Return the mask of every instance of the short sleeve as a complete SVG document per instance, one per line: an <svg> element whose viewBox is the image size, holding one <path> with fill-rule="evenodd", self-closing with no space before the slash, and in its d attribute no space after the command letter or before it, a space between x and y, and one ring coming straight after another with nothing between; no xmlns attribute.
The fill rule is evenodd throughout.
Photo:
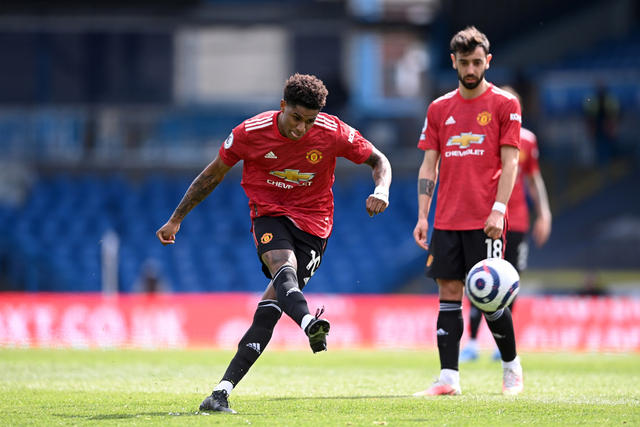
<svg viewBox="0 0 640 427"><path fill-rule="evenodd" d="M362 164L369 158L373 150L373 145L355 129L341 121L337 130L337 157L343 157L357 164Z"/></svg>
<svg viewBox="0 0 640 427"><path fill-rule="evenodd" d="M436 115L436 110L433 103L432 103L427 110L427 114L421 134L420 139L418 144L418 148L425 150L430 149L440 151L440 146L439 142Z"/></svg>
<svg viewBox="0 0 640 427"><path fill-rule="evenodd" d="M523 135L521 135L521 150L524 149L526 143L527 153L526 161L522 164L522 171L524 174L529 176L532 175L539 170L539 153L536 135L529 131L525 136L523 131Z"/></svg>
<svg viewBox="0 0 640 427"><path fill-rule="evenodd" d="M240 125L232 131L219 149L219 155L221 159L227 166L231 167L243 159L243 149L245 145L244 140L246 137L246 133L242 131L244 125Z"/></svg>
<svg viewBox="0 0 640 427"><path fill-rule="evenodd" d="M501 125L500 145L511 145L520 148L520 132L522 119L519 101L515 98L509 98L505 104L501 118Z"/></svg>

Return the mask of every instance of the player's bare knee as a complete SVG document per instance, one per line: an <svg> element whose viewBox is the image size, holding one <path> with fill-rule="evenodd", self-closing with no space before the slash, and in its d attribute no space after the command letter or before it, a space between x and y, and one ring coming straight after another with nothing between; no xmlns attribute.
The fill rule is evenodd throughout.
<svg viewBox="0 0 640 427"><path fill-rule="evenodd" d="M441 300L454 301L460 301L463 299L464 291L464 282L457 280L450 280L436 279L439 287L439 297Z"/></svg>
<svg viewBox="0 0 640 427"><path fill-rule="evenodd" d="M274 278L277 273L283 266L288 265L292 266L295 272L297 266L297 262L296 257L294 252L288 249L277 249L266 252L262 255L262 260L269 270Z"/></svg>

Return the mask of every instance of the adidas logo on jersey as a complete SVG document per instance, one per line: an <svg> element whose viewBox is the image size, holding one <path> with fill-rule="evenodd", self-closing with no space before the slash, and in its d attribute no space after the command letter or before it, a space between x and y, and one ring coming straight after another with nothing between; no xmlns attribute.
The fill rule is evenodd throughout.
<svg viewBox="0 0 640 427"><path fill-rule="evenodd" d="M455 124L456 122L453 117L454 116L450 116L445 122L445 125Z"/></svg>
<svg viewBox="0 0 640 427"><path fill-rule="evenodd" d="M254 350L259 354L261 354L260 348L260 344L258 343L249 343L245 345Z"/></svg>
<svg viewBox="0 0 640 427"><path fill-rule="evenodd" d="M273 159L277 159L277 156L271 151L265 155L264 158Z"/></svg>
<svg viewBox="0 0 640 427"><path fill-rule="evenodd" d="M443 336L448 335L450 334L443 329L441 328L437 330L436 335L439 336Z"/></svg>

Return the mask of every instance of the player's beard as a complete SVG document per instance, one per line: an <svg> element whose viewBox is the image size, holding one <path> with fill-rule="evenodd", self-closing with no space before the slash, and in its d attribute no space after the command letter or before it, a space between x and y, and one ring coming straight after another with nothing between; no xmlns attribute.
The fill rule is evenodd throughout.
<svg viewBox="0 0 640 427"><path fill-rule="evenodd" d="M475 89L480 83L480 82L484 80L485 73L484 69L480 76L478 76L476 81L472 83L469 83L464 80L464 78L470 75L462 76L459 72L458 74L458 78L461 83L466 89L471 90Z"/></svg>

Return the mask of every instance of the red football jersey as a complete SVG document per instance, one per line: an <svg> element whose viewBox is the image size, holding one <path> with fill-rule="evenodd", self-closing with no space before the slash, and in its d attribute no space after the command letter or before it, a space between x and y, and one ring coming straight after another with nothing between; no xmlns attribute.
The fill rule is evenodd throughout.
<svg viewBox="0 0 640 427"><path fill-rule="evenodd" d="M530 176L539 170L537 138L534 133L522 127L520 135L521 146L519 156L519 166L517 178L508 204L509 226L509 230L513 231L526 233L529 229L530 224L528 203L527 205L524 176Z"/></svg>
<svg viewBox="0 0 640 427"><path fill-rule="evenodd" d="M445 230L465 230L482 229L495 201L499 177L502 170L500 151L501 145L511 145L519 148L520 142L521 112L519 103L515 97L491 84L483 94L473 99L464 99L457 89L433 101L427 110L427 116L418 147L424 150L429 148L440 152L439 181L434 227Z"/></svg>
<svg viewBox="0 0 640 427"><path fill-rule="evenodd" d="M319 112L314 125L299 141L293 141L281 135L276 120L281 111L267 111L245 121L235 128L219 150L220 157L226 165L232 166L243 159L242 185L249 200L251 218L262 216L285 216L291 219L297 227L304 231L322 238L329 237L332 229L334 208L332 188L337 157L343 157L357 164L361 164L368 159L373 149L372 144L357 131L334 116Z"/></svg>

